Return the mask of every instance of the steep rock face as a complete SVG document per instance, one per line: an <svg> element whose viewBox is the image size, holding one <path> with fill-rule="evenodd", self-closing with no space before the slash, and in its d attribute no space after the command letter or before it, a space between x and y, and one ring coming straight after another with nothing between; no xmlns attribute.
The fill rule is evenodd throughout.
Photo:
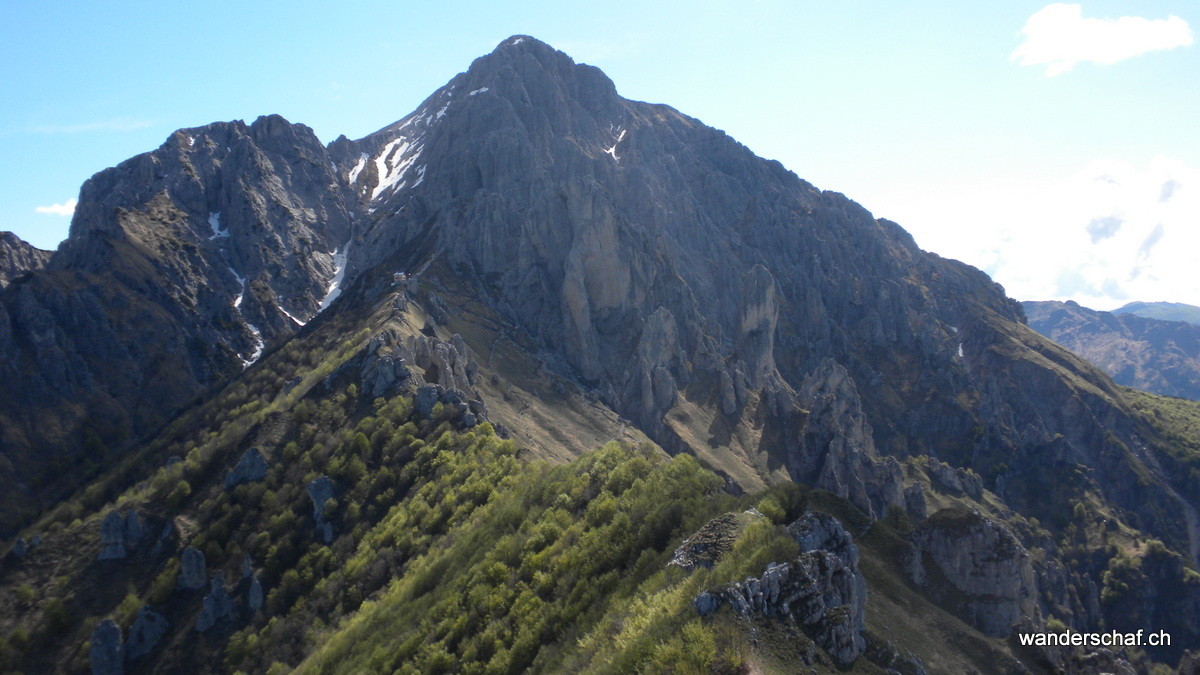
<svg viewBox="0 0 1200 675"><path fill-rule="evenodd" d="M1014 535L997 522L960 508L937 511L909 535L916 550L909 569L914 582L922 586L983 633L993 637L1006 637L1017 623L1027 620L1038 626L1041 620L1037 604L1037 589L1032 558Z"/></svg>
<svg viewBox="0 0 1200 675"><path fill-rule="evenodd" d="M1188 323L1144 317L1131 312L1113 313L1090 310L1072 302L1024 302L1024 307L1031 327L1098 366L1120 384L1159 394L1200 400L1200 326Z"/></svg>
<svg viewBox="0 0 1200 675"><path fill-rule="evenodd" d="M73 466L85 453L93 462L151 428L209 386L256 360L266 346L290 335L319 310L336 274L334 252L345 245L359 206L329 162L328 153L309 128L270 115L247 125L239 121L177 131L159 148L99 173L84 184L68 238L44 267L0 291L0 475L11 486L0 504L0 533L11 524L15 512L72 486Z"/></svg>
<svg viewBox="0 0 1200 675"><path fill-rule="evenodd" d="M872 517L882 515L888 506L904 507L903 472L898 462L892 457L881 458L875 447L872 430L866 419L856 387L848 372L831 359L825 359L803 382L798 393L798 401L809 413L801 444L791 459L793 476L801 481L831 492L850 501Z"/></svg>
<svg viewBox="0 0 1200 675"><path fill-rule="evenodd" d="M43 268L50 259L52 252L39 249L22 240L12 232L2 231L0 235L0 289L4 288L14 278L27 272Z"/></svg>
<svg viewBox="0 0 1200 675"><path fill-rule="evenodd" d="M794 478L816 481L820 475L794 455L802 434L794 395L827 358L836 362L855 386L864 423L821 421L814 427L803 460L819 457L838 438L826 482L864 506L874 485L884 486L869 510L904 504L887 457L926 454L1007 482L1009 498L1032 505L1047 486L1035 482L1075 465L1103 466L1090 486L1139 517L1139 525L1179 544L1186 539L1177 500L1164 492L1147 505L1135 475L1164 476L1111 380L1027 329L1021 308L979 270L921 251L897 224L877 218L840 194L818 190L778 164L761 159L722 133L668 107L621 99L606 76L531 38L516 35L479 59L404 119L359 141L338 139L329 152L369 213L356 229L347 264L350 283L376 268L405 272L430 267L425 277L471 284L480 300L538 344L549 367L574 380L672 451L702 451L714 434L680 434L666 420L682 403L717 407L737 425L748 402L763 402L771 423L748 420L775 435L752 446L760 473L792 464ZM1130 450L1121 454L1103 450L1106 434Z"/></svg>

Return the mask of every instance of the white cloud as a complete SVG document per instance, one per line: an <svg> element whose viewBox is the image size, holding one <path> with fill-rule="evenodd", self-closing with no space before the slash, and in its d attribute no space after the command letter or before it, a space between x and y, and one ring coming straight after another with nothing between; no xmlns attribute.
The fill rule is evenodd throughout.
<svg viewBox="0 0 1200 675"><path fill-rule="evenodd" d="M61 216L70 216L74 213L77 203L77 199L72 198L61 204L54 204L47 206L39 206L34 209L36 213L47 214Z"/></svg>
<svg viewBox="0 0 1200 675"><path fill-rule="evenodd" d="M1125 15L1115 19L1083 18L1081 5L1056 3L1048 5L1031 16L1020 33L1025 39L1011 55L1011 59L1023 66L1046 65L1046 76L1058 75L1072 70L1077 63L1086 62L1107 65L1145 53L1190 45L1193 41L1192 31L1186 21L1172 14L1165 19L1149 19Z"/></svg>
<svg viewBox="0 0 1200 675"><path fill-rule="evenodd" d="M1034 195L1026 195L1017 209L1006 217L1008 221L991 232L996 244L976 254L1009 293L1020 299L1070 299L1096 309L1111 309L1133 300L1167 300L1200 305L1200 275L1196 274L1196 251L1200 250L1200 169L1161 155L1142 166L1111 159L1094 161L1073 176Z"/></svg>

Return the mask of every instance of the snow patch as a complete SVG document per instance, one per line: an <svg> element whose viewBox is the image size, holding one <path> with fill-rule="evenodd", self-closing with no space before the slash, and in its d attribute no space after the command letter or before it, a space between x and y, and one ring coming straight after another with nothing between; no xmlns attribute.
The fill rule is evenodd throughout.
<svg viewBox="0 0 1200 675"><path fill-rule="evenodd" d="M282 305L276 304L277 308L291 320L299 326L302 327L306 325L306 322L301 320L287 311L287 310L282 307Z"/></svg>
<svg viewBox="0 0 1200 675"><path fill-rule="evenodd" d="M354 168L348 173L348 182L353 185L365 165L368 158L368 153L361 153L358 161Z"/></svg>
<svg viewBox="0 0 1200 675"><path fill-rule="evenodd" d="M483 88L476 89L470 92L469 91L469 96L475 96L475 95L489 91L489 87L481 87Z"/></svg>
<svg viewBox="0 0 1200 675"><path fill-rule="evenodd" d="M520 44L525 41L523 37L517 37L519 38L514 39L511 45L516 45Z"/></svg>
<svg viewBox="0 0 1200 675"><path fill-rule="evenodd" d="M436 119L441 119L445 115L447 110L449 106L449 103L446 103L436 114Z"/></svg>
<svg viewBox="0 0 1200 675"><path fill-rule="evenodd" d="M220 212L213 212L208 216L208 221L213 233L210 237L210 240L222 237L230 236L227 230L221 228L220 219Z"/></svg>
<svg viewBox="0 0 1200 675"><path fill-rule="evenodd" d="M347 242L345 246L340 249L335 249L332 255L335 268L335 274L328 288L327 293L320 305L318 312L324 311L340 295L342 290L341 286L344 279L346 268L346 264L350 242Z"/></svg>
<svg viewBox="0 0 1200 675"><path fill-rule="evenodd" d="M958 343L957 352L957 356L960 358L964 358L963 345L962 343Z"/></svg>
<svg viewBox="0 0 1200 675"><path fill-rule="evenodd" d="M372 192L371 199L376 200L384 192L399 184L400 188L405 185L401 181L421 153L423 148L418 144L402 136L388 143L380 154L375 160L379 181Z"/></svg>
<svg viewBox="0 0 1200 675"><path fill-rule="evenodd" d="M616 161L620 161L616 153L616 148L626 135L626 130L619 128L619 133L613 145L604 151L608 154Z"/></svg>
<svg viewBox="0 0 1200 675"><path fill-rule="evenodd" d="M264 349L265 345L261 331L253 324L246 320L242 313L241 306L244 298L246 286L246 279L240 275L231 266L226 268L233 274L239 285L240 289L238 294L231 304L242 318L243 322L252 335L254 340L254 348L249 358L243 358L239 355L243 365L243 368L247 368L259 359Z"/></svg>
<svg viewBox="0 0 1200 675"><path fill-rule="evenodd" d="M232 306L240 311L240 306L244 297L246 282L245 278L241 277L232 267L228 267L228 269L235 278L240 286L240 290L237 296L232 303Z"/></svg>
<svg viewBox="0 0 1200 675"><path fill-rule="evenodd" d="M195 138L191 136L188 136L188 143L189 147L194 147L195 143Z"/></svg>
<svg viewBox="0 0 1200 675"><path fill-rule="evenodd" d="M256 326L247 321L245 324L252 334L255 342L255 347L249 359L243 359L243 368L247 368L258 360L261 356L264 349L265 345L261 332Z"/></svg>

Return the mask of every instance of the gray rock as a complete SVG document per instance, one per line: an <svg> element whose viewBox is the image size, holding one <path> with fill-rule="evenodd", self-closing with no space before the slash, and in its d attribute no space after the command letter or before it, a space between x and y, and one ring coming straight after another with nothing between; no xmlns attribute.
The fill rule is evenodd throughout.
<svg viewBox="0 0 1200 675"><path fill-rule="evenodd" d="M130 550L136 549L140 541L145 534L145 525L144 520L136 511L132 511L127 514L125 521L125 547Z"/></svg>
<svg viewBox="0 0 1200 675"><path fill-rule="evenodd" d="M208 578L204 554L198 549L191 547L186 547L182 553L181 558L181 566L177 584L179 588L194 590L202 588L208 583Z"/></svg>
<svg viewBox="0 0 1200 675"><path fill-rule="evenodd" d="M956 507L935 512L907 536L914 547L909 569L914 582L924 587L938 600L949 605L950 610L990 637L1006 637L1014 626L1024 620L1031 620L1038 627L1042 619L1037 604L1038 590L1031 556L1013 534L1001 524L972 511Z"/></svg>
<svg viewBox="0 0 1200 675"><path fill-rule="evenodd" d="M241 575L243 579L251 577L254 574L253 561L248 553L244 555L241 570Z"/></svg>
<svg viewBox="0 0 1200 675"><path fill-rule="evenodd" d="M240 484L264 479L268 469L268 464L258 448L252 447L245 451L233 469L226 477L224 484L226 489L230 489Z"/></svg>
<svg viewBox="0 0 1200 675"><path fill-rule="evenodd" d="M106 515L101 524L100 535L101 547L97 560L123 559L126 555L125 542L125 520L122 514L115 510Z"/></svg>
<svg viewBox="0 0 1200 675"><path fill-rule="evenodd" d="M910 519L915 522L923 520L927 515L927 504L924 491L920 484L913 484L906 487L904 491L905 509Z"/></svg>
<svg viewBox="0 0 1200 675"><path fill-rule="evenodd" d="M43 268L50 259L52 252L39 249L22 240L12 232L0 232L0 289L4 288L14 278L30 271Z"/></svg>
<svg viewBox="0 0 1200 675"><path fill-rule="evenodd" d="M11 555L18 559L22 559L27 555L29 546L26 542L24 538L17 538L10 550Z"/></svg>
<svg viewBox="0 0 1200 675"><path fill-rule="evenodd" d="M124 671L125 660L123 643L120 627L111 619L105 619L98 624L93 631L90 638L89 661L93 675L122 675Z"/></svg>
<svg viewBox="0 0 1200 675"><path fill-rule="evenodd" d="M198 615L196 623L196 630L203 632L208 630L220 622L234 619L234 608L232 599L225 590L223 575L218 572L213 575L210 587L210 592L203 598L201 610Z"/></svg>
<svg viewBox="0 0 1200 675"><path fill-rule="evenodd" d="M736 413L738 408L738 403L733 383L733 379L726 371L722 370L720 374L720 379L719 392L722 412L727 415L732 415Z"/></svg>
<svg viewBox="0 0 1200 675"><path fill-rule="evenodd" d="M169 623L166 618L154 611L148 606L143 606L138 612L136 617L129 629L129 636L126 645L126 657L127 661L133 661L147 654L157 646L169 629Z"/></svg>
<svg viewBox="0 0 1200 675"><path fill-rule="evenodd" d="M795 480L826 490L846 499L873 518L882 515L890 505L903 507L903 470L894 458L880 456L875 446L873 432L869 423L854 379L845 368L831 359L824 359L805 379L797 393L799 404L809 411L800 446L789 457L789 467Z"/></svg>
<svg viewBox="0 0 1200 675"><path fill-rule="evenodd" d="M839 666L848 666L866 651L863 621L865 614L865 591L859 587L855 577L862 578L857 569L846 566L840 558L827 550L807 551L788 563L769 563L760 578L751 577L718 590L701 593L692 603L700 615L711 615L722 604L728 604L736 614L744 616L753 615L795 622L826 651Z"/></svg>
<svg viewBox="0 0 1200 675"><path fill-rule="evenodd" d="M262 607L264 599L264 591L257 574L251 577L247 592L247 606L252 613L257 611Z"/></svg>
<svg viewBox="0 0 1200 675"><path fill-rule="evenodd" d="M431 384L427 384L418 388L415 399L414 407L417 415L423 419L428 419L432 414L433 408L439 401L444 390L441 385Z"/></svg>
<svg viewBox="0 0 1200 675"><path fill-rule="evenodd" d="M333 498L335 489L334 483L329 477L322 475L309 482L306 487L307 492L313 505L313 514L314 520L318 523L324 522L324 512L325 502Z"/></svg>
<svg viewBox="0 0 1200 675"><path fill-rule="evenodd" d="M716 611L720 605L720 600L716 597L707 591L703 591L694 599L693 603L696 610L701 617L707 617Z"/></svg>
<svg viewBox="0 0 1200 675"><path fill-rule="evenodd" d="M102 520L100 533L101 545L98 560L124 559L130 550L136 549L145 533L143 519L133 510L126 515L113 510Z"/></svg>

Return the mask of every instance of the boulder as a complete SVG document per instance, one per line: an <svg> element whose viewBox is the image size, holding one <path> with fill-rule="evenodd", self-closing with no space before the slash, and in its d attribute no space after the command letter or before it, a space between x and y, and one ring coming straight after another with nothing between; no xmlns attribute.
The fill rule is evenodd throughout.
<svg viewBox="0 0 1200 675"><path fill-rule="evenodd" d="M234 615L234 608L232 599L228 594L224 585L224 579L222 573L218 572L213 575L210 587L210 592L203 598L201 610L196 620L196 630L203 632L208 630L220 622L232 619Z"/></svg>
<svg viewBox="0 0 1200 675"><path fill-rule="evenodd" d="M29 546L24 538L17 538L10 550L10 554L17 559L22 559L27 555Z"/></svg>
<svg viewBox="0 0 1200 675"><path fill-rule="evenodd" d="M181 568L177 583L178 588L196 590L204 587L207 582L206 561L203 553L196 548L188 547L181 554Z"/></svg>
<svg viewBox="0 0 1200 675"><path fill-rule="evenodd" d="M101 547L97 560L108 560L125 558L129 550L135 549L145 533L144 521L134 510L125 515L117 511L112 511L102 520L100 532Z"/></svg>
<svg viewBox="0 0 1200 675"><path fill-rule="evenodd" d="M91 635L89 654L89 661L93 675L123 675L125 662L124 647L120 627L111 619L105 619L96 626Z"/></svg>
<svg viewBox="0 0 1200 675"><path fill-rule="evenodd" d="M125 649L127 661L133 661L149 653L162 639L169 629L169 623L166 618L154 611L148 606L143 606L139 611L133 623L129 629L129 638Z"/></svg>
<svg viewBox="0 0 1200 675"><path fill-rule="evenodd" d="M240 484L264 479L267 473L268 465L261 452L253 447L245 451L234 468L227 476L224 484L226 489L230 489Z"/></svg>

